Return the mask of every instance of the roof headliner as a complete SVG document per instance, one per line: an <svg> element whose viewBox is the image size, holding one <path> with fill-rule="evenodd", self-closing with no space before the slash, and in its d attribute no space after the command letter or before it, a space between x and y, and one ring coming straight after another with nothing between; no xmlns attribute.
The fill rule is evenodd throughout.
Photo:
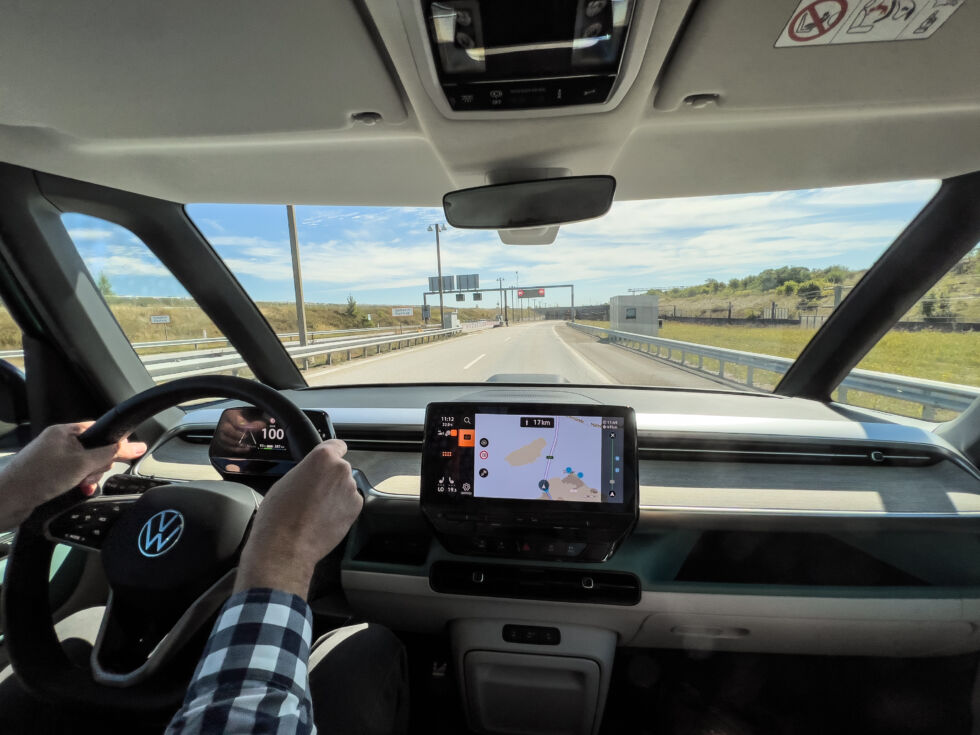
<svg viewBox="0 0 980 735"><path fill-rule="evenodd" d="M489 172L505 169L565 168L574 174L612 173L618 180L618 200L799 188L954 175L980 169L980 3L968 2L930 40L805 48L772 48L794 5L763 0L701 0L692 11L692 0L646 0L656 17L650 37L632 39L644 52L633 83L616 109L592 114L488 120L450 120L440 113L425 89L403 12L392 0L363 0L361 7L339 0L293 6L213 0L209 4L180 0L169 3L57 2L18 5L0 28L0 161L177 201L389 205L437 205L447 190L484 183ZM685 95L718 92L721 104L700 110L684 106ZM351 123L352 112L380 111L385 121L371 128Z"/></svg>

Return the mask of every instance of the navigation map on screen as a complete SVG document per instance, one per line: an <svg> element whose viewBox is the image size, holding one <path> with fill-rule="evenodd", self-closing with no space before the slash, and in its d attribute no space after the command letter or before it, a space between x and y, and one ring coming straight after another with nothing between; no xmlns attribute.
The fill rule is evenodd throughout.
<svg viewBox="0 0 980 735"><path fill-rule="evenodd" d="M617 474L621 469L617 439L622 427L608 424L611 420L596 416L527 416L499 414L475 414L475 431L477 443L481 448L475 462L474 497L556 500L583 502L621 501L621 493L616 494Z"/></svg>

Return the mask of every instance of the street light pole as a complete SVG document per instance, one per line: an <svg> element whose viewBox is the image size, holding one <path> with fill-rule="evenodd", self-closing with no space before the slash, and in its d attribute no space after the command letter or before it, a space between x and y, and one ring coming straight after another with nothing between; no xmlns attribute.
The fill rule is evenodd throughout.
<svg viewBox="0 0 980 735"><path fill-rule="evenodd" d="M517 305L521 304L520 318L517 320L520 321L523 319L523 305L519 300L519 272L515 270L515 289L517 289L515 292L515 297L518 297L518 301L514 305L516 310Z"/></svg>
<svg viewBox="0 0 980 735"><path fill-rule="evenodd" d="M504 308L504 292L502 283L504 278L498 276L498 317L503 320Z"/></svg>
<svg viewBox="0 0 980 735"><path fill-rule="evenodd" d="M300 346L307 345L307 331L299 250L294 208L292 205L287 205L287 216L291 254L298 327Z"/></svg>
<svg viewBox="0 0 980 735"><path fill-rule="evenodd" d="M441 328L445 328L444 296L442 272L441 267L440 236L440 231L446 231L446 226L439 223L436 223L428 226L427 230L431 232L434 231L436 238L438 278L439 294L440 314L440 320Z"/></svg>

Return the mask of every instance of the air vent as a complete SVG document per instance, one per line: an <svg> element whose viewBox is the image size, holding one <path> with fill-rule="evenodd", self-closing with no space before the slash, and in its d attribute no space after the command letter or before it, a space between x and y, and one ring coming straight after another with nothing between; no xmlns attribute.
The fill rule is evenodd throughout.
<svg viewBox="0 0 980 735"><path fill-rule="evenodd" d="M386 451L403 451L420 452L424 434L421 429L411 429L387 430L381 427L350 427L336 426L338 437L346 442L350 449Z"/></svg>
<svg viewBox="0 0 980 735"><path fill-rule="evenodd" d="M210 444L213 438L213 432L205 429L200 429L196 430L188 430L178 433L177 438L188 443L199 444Z"/></svg>
<svg viewBox="0 0 980 735"><path fill-rule="evenodd" d="M742 442L715 438L698 440L682 439L657 439L647 436L642 438L638 456L644 460L660 460L762 462L789 464L812 464L884 466L924 466L934 464L946 458L941 452L931 447L900 447L884 445L762 442L754 441Z"/></svg>
<svg viewBox="0 0 980 735"><path fill-rule="evenodd" d="M429 579L431 588L437 592L451 594L605 604L634 605L640 601L641 592L638 578L631 573L544 567L531 567L462 562L439 561L432 565Z"/></svg>

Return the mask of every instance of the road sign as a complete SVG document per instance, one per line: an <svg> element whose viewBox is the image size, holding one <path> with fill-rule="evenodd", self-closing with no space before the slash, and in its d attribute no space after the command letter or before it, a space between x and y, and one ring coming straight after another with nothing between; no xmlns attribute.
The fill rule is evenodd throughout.
<svg viewBox="0 0 980 735"><path fill-rule="evenodd" d="M462 291L475 290L479 288L479 274L468 274L464 275L456 275L456 285L458 290Z"/></svg>
<svg viewBox="0 0 980 735"><path fill-rule="evenodd" d="M473 294L473 300L476 301L481 301L483 298L482 292L478 292Z"/></svg>
<svg viewBox="0 0 980 735"><path fill-rule="evenodd" d="M168 315L150 315L150 324L167 324L171 323L171 317Z"/></svg>
<svg viewBox="0 0 980 735"><path fill-rule="evenodd" d="M428 321L431 317L431 307L428 305L423 305L422 310L422 319Z"/></svg>
<svg viewBox="0 0 980 735"><path fill-rule="evenodd" d="M451 291L455 290L454 285L454 276L443 276L442 279L443 284L441 289L444 291ZM438 276L429 277L429 292L439 292L439 280Z"/></svg>
<svg viewBox="0 0 980 735"><path fill-rule="evenodd" d="M545 288L534 288L532 289L518 289L517 294L518 298L540 298L545 296Z"/></svg>
<svg viewBox="0 0 980 735"><path fill-rule="evenodd" d="M392 309L392 316L412 316L414 312L413 308L409 307L396 307Z"/></svg>
<svg viewBox="0 0 980 735"><path fill-rule="evenodd" d="M459 302L465 301L465 294L461 293L457 293L456 296L456 301Z"/></svg>

